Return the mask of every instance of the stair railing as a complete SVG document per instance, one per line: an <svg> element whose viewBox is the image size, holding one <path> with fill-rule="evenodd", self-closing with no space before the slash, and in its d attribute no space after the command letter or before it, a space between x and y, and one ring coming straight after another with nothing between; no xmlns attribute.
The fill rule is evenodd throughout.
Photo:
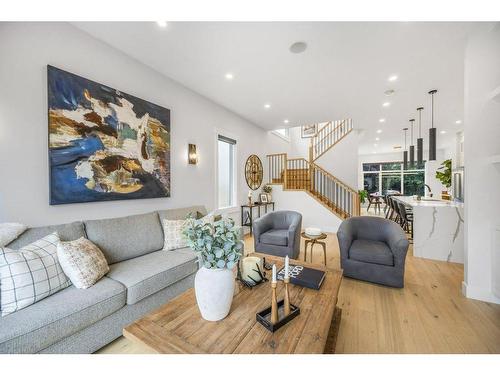
<svg viewBox="0 0 500 375"><path fill-rule="evenodd" d="M328 172L312 162L311 167L311 185L310 192L326 205L330 207L344 218L360 215L360 204L358 192Z"/></svg>
<svg viewBox="0 0 500 375"><path fill-rule="evenodd" d="M286 177L284 185L284 189L297 190L310 190L310 170L309 163L306 159L302 158L292 158L287 160L287 166Z"/></svg>
<svg viewBox="0 0 500 375"><path fill-rule="evenodd" d="M287 153L278 153L274 154L267 155L268 171L268 184L284 184L286 180L287 164Z"/></svg>
<svg viewBox="0 0 500 375"><path fill-rule="evenodd" d="M329 122L321 129L318 132L315 136L311 138L311 142L310 147L311 151L312 161L316 160L330 149L343 138L352 131L352 119L344 119L346 120L341 120Z"/></svg>

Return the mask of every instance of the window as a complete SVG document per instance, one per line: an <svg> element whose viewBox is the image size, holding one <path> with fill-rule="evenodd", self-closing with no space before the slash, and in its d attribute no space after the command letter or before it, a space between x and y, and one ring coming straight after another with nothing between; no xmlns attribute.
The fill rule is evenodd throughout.
<svg viewBox="0 0 500 375"><path fill-rule="evenodd" d="M234 206L236 200L235 185L235 172L234 168L235 164L235 153L236 141L221 135L218 135L217 145L218 165L218 174L217 178L218 194L218 208L225 208Z"/></svg>
<svg viewBox="0 0 500 375"><path fill-rule="evenodd" d="M387 162L385 163L363 163L363 170L364 189L369 193L373 193L377 192L381 194L385 194L389 191L400 192L405 195L424 195L425 173L425 164L416 166L407 170L403 170L402 162Z"/></svg>

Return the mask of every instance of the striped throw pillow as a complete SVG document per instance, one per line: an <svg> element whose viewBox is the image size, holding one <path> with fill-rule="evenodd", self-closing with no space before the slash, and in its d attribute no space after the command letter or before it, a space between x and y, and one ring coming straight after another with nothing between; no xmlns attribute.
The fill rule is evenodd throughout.
<svg viewBox="0 0 500 375"><path fill-rule="evenodd" d="M18 250L14 250L4 247L0 248L0 291L1 315L5 316L31 305L71 285L70 281L63 271L59 263L57 255L57 246L60 241L58 233L53 233Z"/></svg>

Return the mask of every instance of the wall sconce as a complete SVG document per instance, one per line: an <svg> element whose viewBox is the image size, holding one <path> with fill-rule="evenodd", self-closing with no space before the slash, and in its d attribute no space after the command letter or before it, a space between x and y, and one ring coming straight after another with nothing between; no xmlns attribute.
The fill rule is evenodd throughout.
<svg viewBox="0 0 500 375"><path fill-rule="evenodd" d="M195 144L188 144L188 163L196 165L198 161L198 157Z"/></svg>

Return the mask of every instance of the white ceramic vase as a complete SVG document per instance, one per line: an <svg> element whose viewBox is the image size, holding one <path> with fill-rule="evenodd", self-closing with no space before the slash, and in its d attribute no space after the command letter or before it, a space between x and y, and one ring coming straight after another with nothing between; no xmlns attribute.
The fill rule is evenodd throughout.
<svg viewBox="0 0 500 375"><path fill-rule="evenodd" d="M195 278L195 291L197 303L201 314L204 319L210 321L218 321L224 319L228 314L230 310L233 298L234 290L234 279L233 272L227 268L221 269L209 269L202 267L197 272Z"/></svg>

